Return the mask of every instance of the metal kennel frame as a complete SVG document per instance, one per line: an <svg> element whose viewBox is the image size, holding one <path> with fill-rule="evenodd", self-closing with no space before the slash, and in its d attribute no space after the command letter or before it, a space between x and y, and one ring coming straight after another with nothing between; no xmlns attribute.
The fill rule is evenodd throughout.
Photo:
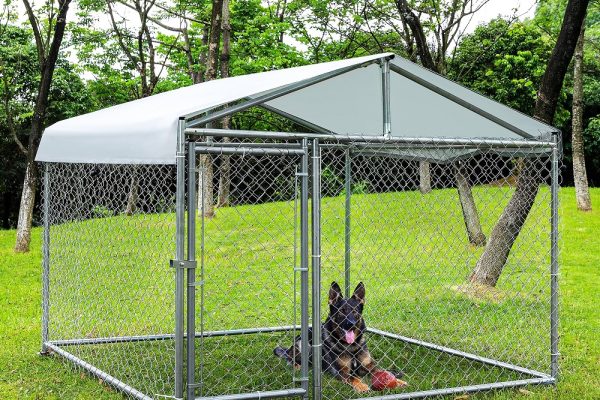
<svg viewBox="0 0 600 400"><path fill-rule="evenodd" d="M165 398L207 400L228 400L294 398L320 400L323 396L321 363L314 363L309 370L309 358L321 359L322 286L321 243L322 150L334 148L344 153L344 249L343 253L344 289L346 297L351 294L353 275L351 255L352 219L352 161L355 154L394 157L416 149L458 149L472 151L464 157L469 157L479 150L502 149L519 157L545 157L550 159L550 285L550 373L543 372L376 328L368 328L370 334L483 364L516 372L529 377L522 379L411 392L407 391L367 397L379 400L419 398L539 384L555 384L558 378L558 201L560 146L558 132L545 141L531 139L513 140L485 139L413 138L393 136L389 110L389 61L383 60L382 65L383 136L337 135L306 121L280 113L315 132L266 132L204 128L208 123L251 107L263 105L271 111L278 112L265 102L344 73L357 66L346 68L256 97L218 111L193 113L180 118L178 125L176 161L175 228L175 256L171 263L175 277L173 333L150 335L124 335L51 340L49 334L52 305L51 295L52 225L49 217L52 201L53 179L49 164L45 164L43 200L44 215L42 309L42 353L56 353L129 396L142 400ZM294 156L302 159L296 176L299 182L299 266L294 270L300 274L300 325L295 325L203 331L204 270L204 222L198 230L195 212L186 212L196 209L198 154L221 156ZM203 383L197 377L197 371L203 367L197 353L198 339L290 331L301 332L301 369L294 388L204 396L196 396ZM69 351L70 346L87 346L158 342L173 342L174 358L173 372L174 380L172 396L143 392ZM212 140L225 137L238 141L226 143ZM312 346L308 342L309 325L313 331ZM480 110L470 108L486 118L495 119ZM438 94L459 102L449 94L437 90ZM198 234L201 238L200 256L196 247ZM197 290L200 297L200 310L198 306Z"/></svg>

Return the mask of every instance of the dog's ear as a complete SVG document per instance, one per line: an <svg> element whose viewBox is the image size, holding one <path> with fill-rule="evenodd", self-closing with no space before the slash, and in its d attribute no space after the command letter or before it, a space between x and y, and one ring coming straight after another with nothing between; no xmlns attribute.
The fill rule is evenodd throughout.
<svg viewBox="0 0 600 400"><path fill-rule="evenodd" d="M358 301L362 304L366 303L365 302L365 288L364 283L360 282L355 289L352 298Z"/></svg>
<svg viewBox="0 0 600 400"><path fill-rule="evenodd" d="M340 287L337 282L333 281L331 285L329 292L329 296L328 305L332 305L336 303L343 298L342 292Z"/></svg>

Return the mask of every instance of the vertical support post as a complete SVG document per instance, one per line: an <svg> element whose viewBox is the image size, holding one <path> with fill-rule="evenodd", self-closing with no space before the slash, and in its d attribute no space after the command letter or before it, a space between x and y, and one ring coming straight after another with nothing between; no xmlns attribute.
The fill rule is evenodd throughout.
<svg viewBox="0 0 600 400"><path fill-rule="evenodd" d="M196 268L187 268L187 344L186 348L187 352L186 362L187 372L187 399L195 399L195 314L196 310L195 303L195 295L196 287L195 283L196 275ZM195 245L196 235L195 231L196 225L196 206L195 202L196 192L196 162L195 143L191 141L188 145L188 184L187 231L187 239L188 243L187 250L187 261L195 261L196 257L196 250Z"/></svg>
<svg viewBox="0 0 600 400"><path fill-rule="evenodd" d="M386 58L382 60L380 65L382 74L382 87L383 121L383 135L390 138L392 130L391 123L390 100L390 60Z"/></svg>
<svg viewBox="0 0 600 400"><path fill-rule="evenodd" d="M346 298L350 298L351 282L351 278L350 274L351 264L350 260L351 252L350 242L351 238L351 185L352 181L351 170L351 154L349 146L345 151L345 251L344 256L345 278L345 294Z"/></svg>
<svg viewBox="0 0 600 400"><path fill-rule="evenodd" d="M320 309L321 303L321 246L320 242L321 230L321 212L320 208L321 198L321 159L319 141L318 139L313 139L312 144L312 309L313 375L313 400L321 400L321 373L322 365L321 322L321 313Z"/></svg>
<svg viewBox="0 0 600 400"><path fill-rule="evenodd" d="M558 378L558 360L559 356L558 343L559 339L558 332L558 275L559 271L558 254L558 212L559 166L559 142L557 133L553 133L553 141L555 145L552 151L551 170L551 305L550 303L551 320L550 324L551 332L550 336L551 356L551 376L556 379Z"/></svg>
<svg viewBox="0 0 600 400"><path fill-rule="evenodd" d="M176 159L176 260L180 261L184 260L185 222L185 120L179 118L178 125L177 146ZM183 399L183 360L184 338L184 269L175 264L175 399Z"/></svg>
<svg viewBox="0 0 600 400"><path fill-rule="evenodd" d="M40 354L44 355L49 353L45 345L49 338L49 288L50 258L50 217L49 212L50 208L49 204L50 198L50 171L49 164L45 162L44 166L43 189L43 215L44 213L43 224L44 228L43 232L43 236L42 289L42 342Z"/></svg>
<svg viewBox="0 0 600 400"><path fill-rule="evenodd" d="M201 199L201 206L200 210L201 222L200 265L200 279L202 283L200 287L200 327L199 350L199 376L200 384L199 388L201 398L204 394L204 385L203 387L204 377L203 373L204 367L204 301L205 295L204 291L205 273L205 210L204 208L205 204L203 199ZM206 184L205 173L206 171L204 162L200 165L199 178L201 180L202 185L198 187L199 196L203 196L205 192L205 188L204 185Z"/></svg>
<svg viewBox="0 0 600 400"><path fill-rule="evenodd" d="M302 150L304 151L301 162L301 173L300 214L301 218L300 235L300 243L301 291L301 386L305 391L304 400L308 400L309 396L309 361L310 357L309 340L309 281L308 272L309 264L308 221L309 217L308 212L308 205L309 199L308 184L309 180L308 171L308 139L304 138L302 141Z"/></svg>

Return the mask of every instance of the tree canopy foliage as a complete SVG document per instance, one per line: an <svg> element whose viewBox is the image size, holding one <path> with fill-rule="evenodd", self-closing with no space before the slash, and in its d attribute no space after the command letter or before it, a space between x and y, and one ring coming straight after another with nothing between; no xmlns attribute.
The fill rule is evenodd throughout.
<svg viewBox="0 0 600 400"><path fill-rule="evenodd" d="M479 26L470 35L464 32L465 22L456 24L456 18L477 12L487 1L377 0L271 0L231 0L229 5L231 34L228 74L232 76L388 51L397 53L416 62L421 62L414 33L402 18L403 2L419 17L430 53L439 70L464 85L531 116L535 102L535 96L559 31L566 0L541 0L532 19L520 21L515 18L496 18ZM137 0L81 0L70 17L50 92L46 126L56 121L149 95L200 82L204 79L213 2L180 0L145 2ZM3 166L0 170L0 219L3 227L15 226L20 187L23 183L25 159L19 146L30 128L39 77L34 36L25 19L19 16L15 1L8 1L0 14L0 154ZM588 10L584 67L584 137L590 184L600 185L600 5L595 1ZM290 129L291 125L265 112L250 110L235 117L232 122L236 128L266 129L274 126L280 130ZM568 75L562 91L554 124L562 130L564 139L569 139L571 114L572 76ZM571 183L571 168L564 168L562 182ZM570 163L570 144L565 140L565 163Z"/></svg>

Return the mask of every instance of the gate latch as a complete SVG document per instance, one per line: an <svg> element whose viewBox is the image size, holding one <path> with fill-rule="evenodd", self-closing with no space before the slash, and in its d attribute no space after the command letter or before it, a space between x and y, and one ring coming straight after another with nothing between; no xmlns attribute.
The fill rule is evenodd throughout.
<svg viewBox="0 0 600 400"><path fill-rule="evenodd" d="M170 267L172 268L191 269L195 269L197 266L197 261L179 260L170 260Z"/></svg>

